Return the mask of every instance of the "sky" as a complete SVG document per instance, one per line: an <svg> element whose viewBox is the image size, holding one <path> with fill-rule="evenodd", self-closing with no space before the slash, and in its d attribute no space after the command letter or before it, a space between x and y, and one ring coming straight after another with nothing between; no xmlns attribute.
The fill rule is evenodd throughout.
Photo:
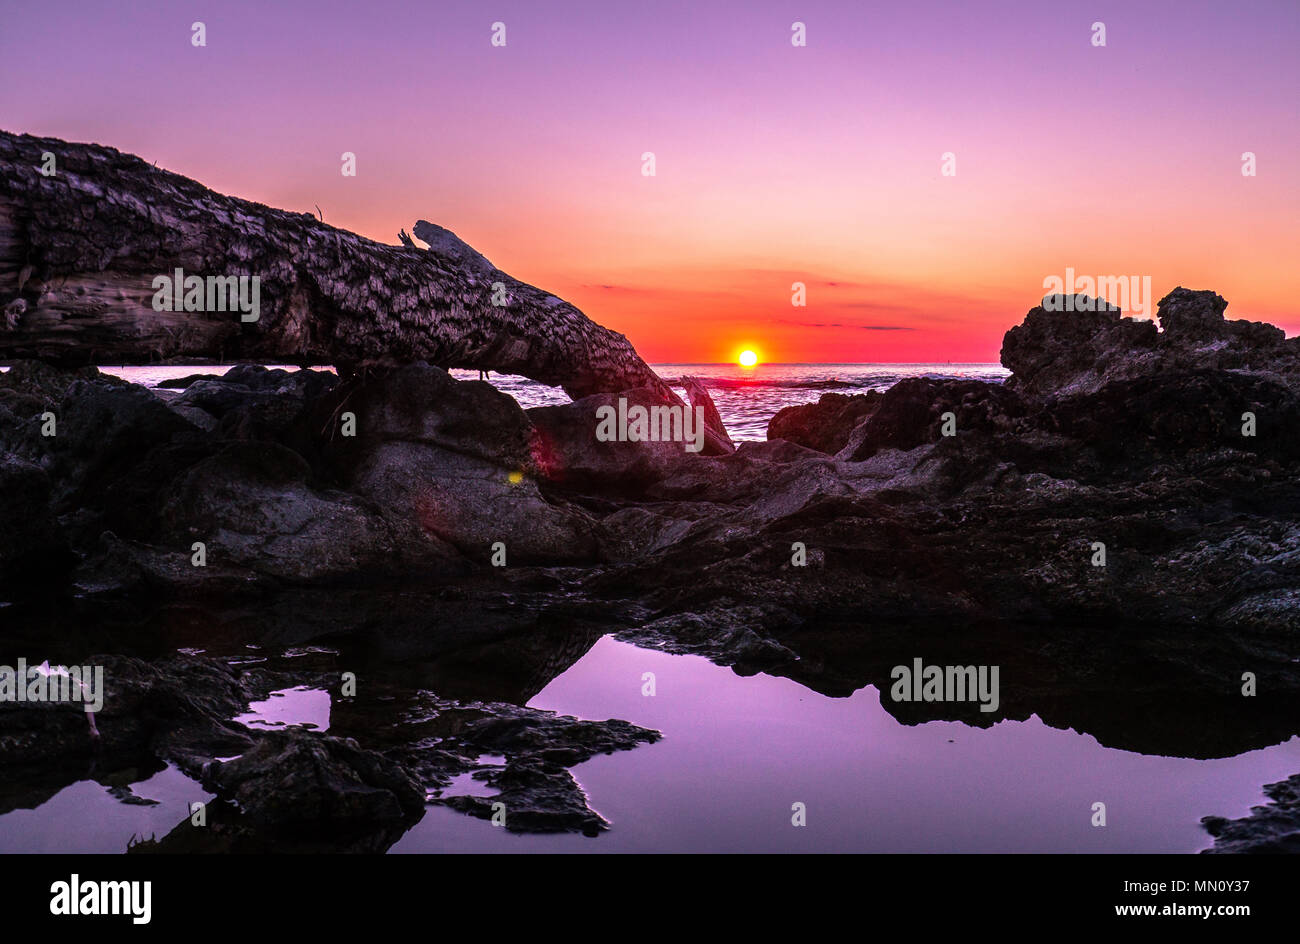
<svg viewBox="0 0 1300 944"><path fill-rule="evenodd" d="M233 195L300 212L389 244L421 217L449 228L511 275L555 293L628 338L650 362L730 362L747 347L767 362L996 361L1004 332L1041 298L1049 276L1149 276L1153 303L1177 285L1214 289L1229 300L1228 317L1269 321L1300 334L1300 1L889 2L588 0L455 2L52 2L8 5L0 22L0 129L111 145ZM343 152L356 154L356 176L341 174ZM207 46L192 45L192 23L204 23ZM805 24L806 46L792 44L794 22ZM505 46L493 46L493 23L505 23ZM806 306L792 305L794 282L805 285ZM1243 176L1243 153L1255 154L1255 176Z"/></svg>

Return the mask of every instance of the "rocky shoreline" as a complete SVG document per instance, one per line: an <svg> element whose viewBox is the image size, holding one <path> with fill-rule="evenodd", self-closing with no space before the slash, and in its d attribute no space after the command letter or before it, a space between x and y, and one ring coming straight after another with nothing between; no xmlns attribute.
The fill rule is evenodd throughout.
<svg viewBox="0 0 1300 944"><path fill-rule="evenodd" d="M499 792L513 830L597 833L606 827L568 770L594 755L652 744L660 735L621 721L577 721L522 706L605 633L662 651L699 654L743 674L767 671L836 697L872 684L883 692L902 653L1001 666L1005 689L994 713L947 703L882 703L905 725L944 717L979 726L1035 715L1122 749L1187 757L1223 757L1284 741L1300 731L1300 341L1267 324L1227 320L1222 296L1178 287L1159 302L1156 326L1084 297L1046 299L1004 337L1005 383L911 378L867 396L832 394L773 416L766 441L733 445L704 385L685 377L689 408L626 342L551 294L513 279L446 230L421 220L402 246L384 246L304 216L225 196L108 148L0 133L0 356L11 366L0 377L0 638L13 659L104 666L109 692L94 731L74 707L0 701L0 812L41 802L72 781L173 764L216 795L213 830L186 828L134 849L386 849L430 801L490 818L484 798L440 796L452 777L471 774ZM151 275L179 270L257 274L260 295L253 317L148 304ZM254 730L232 720L274 682L328 689L343 721L328 732ZM670 441L608 441L597 417L639 409L703 417L701 452ZM456 381L453 366L520 373L567 390L573 402L526 410L487 381ZM1296 807L1282 793L1263 830L1211 820L1223 848L1294 845ZM99 372L93 363L215 363L240 365L147 389ZM282 657L302 646L335 653L322 666ZM59 176L34 172L43 151L59 152ZM364 679L355 698L341 688L346 672Z"/></svg>
<svg viewBox="0 0 1300 944"><path fill-rule="evenodd" d="M0 765L10 772L7 808L29 804L96 765L107 770L146 755L179 765L219 796L216 837L229 848L267 848L324 821L353 837L335 848L384 848L452 776L475 770L518 812L511 829L597 832L605 826L566 769L597 753L654 741L659 735L619 721L579 722L520 707L530 693L491 681L465 701L426 679L419 728L459 718L454 735L384 737L372 718L351 736L252 731L230 721L256 693L259 673L209 656L161 656L186 641L281 647L338 639L378 664L470 653L488 677L528 638L542 684L559 672L549 640L581 630L577 656L605 631L652 648L700 654L742 672L768 671L836 696L872 683L885 691L900 643L1002 668L1007 684L999 711L980 718L943 703L887 706L904 724L954 716L974 725L1035 714L1130 750L1201 757L1225 756L1285 740L1300 728L1300 407L1298 343L1265 326L1224 321L1221 297L1178 288L1159 304L1162 329L1118 317L1032 310L1003 347L1009 382L904 380L886 392L784 410L771 421L772 439L720 456L691 455L677 443L598 442L595 411L611 394L527 411L483 381L457 381L439 367L411 364L352 377L245 366L148 390L97 372L21 361L0 377L0 572L12 635L33 654L106 665L109 691L96 742L67 706L0 705ZM338 689L338 676L291 669L283 678ZM473 815L491 816L487 802L462 796L444 802ZM197 839L183 823L161 848L190 848ZM113 655L115 635L155 658ZM1242 672L1255 673L1259 695L1242 697ZM504 767L477 767L477 755L500 753ZM341 413L355 416L355 437L338 433ZM1238 849L1242 831L1214 826Z"/></svg>

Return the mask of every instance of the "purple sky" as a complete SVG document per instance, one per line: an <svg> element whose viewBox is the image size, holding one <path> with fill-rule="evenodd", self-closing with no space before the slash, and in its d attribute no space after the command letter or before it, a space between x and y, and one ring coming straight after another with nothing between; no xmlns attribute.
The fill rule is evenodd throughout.
<svg viewBox="0 0 1300 944"><path fill-rule="evenodd" d="M327 222L388 242L419 217L450 227L504 269L571 299L599 321L625 332L651 360L730 360L746 346L770 360L995 360L1003 332L1041 297L1048 275L1150 275L1155 299L1178 284L1217 290L1230 300L1229 316L1269 320L1300 331L1300 237L1300 2L872 3L857 2L259 3L223 3L31 4L7 10L0 38L0 127L118 146L226 192L302 212L321 206ZM791 308L792 282L808 285L807 308ZM807 47L790 45L792 22L807 24ZM1258 176L1241 176L1242 152L1257 154ZM206 23L207 47L190 45L192 22ZM357 154L357 177L340 174L342 152ZM507 46L491 46L492 22L506 23ZM939 174L942 153L956 154L956 177ZM1106 47L1089 42L1095 21L1106 23ZM642 153L656 153L656 176L642 176Z"/></svg>

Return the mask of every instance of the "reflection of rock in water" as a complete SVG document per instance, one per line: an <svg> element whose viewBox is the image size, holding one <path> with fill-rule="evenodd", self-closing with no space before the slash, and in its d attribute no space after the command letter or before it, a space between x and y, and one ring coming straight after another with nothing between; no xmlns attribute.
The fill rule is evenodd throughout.
<svg viewBox="0 0 1300 944"><path fill-rule="evenodd" d="M1203 817L1202 824L1208 833L1215 838L1214 847L1202 851L1210 853L1300 853L1300 774L1295 774L1286 780L1264 786L1263 790L1271 802L1266 805L1252 807L1251 816L1231 821L1214 815Z"/></svg>
<svg viewBox="0 0 1300 944"><path fill-rule="evenodd" d="M345 853L380 854L389 850L409 828L409 824L382 823L345 826L332 825L328 828L270 829L252 824L229 803L218 800L207 805L205 825L196 825L187 817L163 837L129 841L125 851L136 854L194 854Z"/></svg>
<svg viewBox="0 0 1300 944"><path fill-rule="evenodd" d="M202 824L186 818L161 841L134 844L130 852L220 851L224 852L317 851L383 852L423 815L424 791L404 768L374 752L361 749L355 741L313 733L299 728L262 734L245 754L225 762L213 760L203 764L202 785L222 798L205 809Z"/></svg>
<svg viewBox="0 0 1300 944"><path fill-rule="evenodd" d="M601 628L587 624L566 627L540 626L531 632L457 648L417 661L375 663L373 670L379 672L386 683L410 690L428 690L448 699L489 701L523 705L588 652L604 632ZM371 649L368 645L355 650L343 642L340 658L344 664L354 655L365 659ZM336 703L336 723L346 725L348 703ZM372 630L372 634L383 634L381 627Z"/></svg>
<svg viewBox="0 0 1300 944"><path fill-rule="evenodd" d="M659 734L619 720L585 721L521 707L590 650L603 633L599 626L579 625L565 629L549 626L532 633L458 649L420 662L376 664L365 670L368 684L380 690L380 698L333 699L330 731L382 746L433 791L435 802L489 820L499 804L504 804L506 829L516 832L580 832L593 836L610 826L590 805L587 796L568 769L598 754L624 750L657 740ZM483 786L477 795L439 796L455 776L468 772ZM346 664L346 645L339 663Z"/></svg>
<svg viewBox="0 0 1300 944"><path fill-rule="evenodd" d="M36 809L68 786L83 779L89 779L107 788L112 795L126 803L141 802L140 798L133 798L130 785L145 781L166 768L166 764L148 754L142 754L135 765L121 767L119 758L112 758L112 767L93 757L74 756L66 763L24 767L10 767L0 764L0 815L22 809Z"/></svg>
<svg viewBox="0 0 1300 944"><path fill-rule="evenodd" d="M1226 757L1283 742L1300 731L1300 666L1266 640L1197 635L1175 626L1161 634L1146 626L1140 634L1120 626L972 627L956 634L952 625L827 625L772 629L764 638L748 626L729 624L726 614L713 613L711 619L658 622L647 628L619 633L620 638L669 651L701 654L747 675L759 670L788 678L831 697L844 697L869 684L879 689L883 708L905 725L945 719L985 728L1003 719L1023 720L1035 714L1050 726L1092 735L1104 746L1153 755L1201 758ZM929 665L1000 665L999 707L995 712L982 712L976 702L895 702L890 695L893 666L910 664L919 656ZM1243 697L1241 675L1247 669L1257 674L1258 694ZM720 645L719 640L736 640L736 646Z"/></svg>
<svg viewBox="0 0 1300 944"><path fill-rule="evenodd" d="M0 813L38 805L71 784L87 777L116 790L147 779L170 761L194 777L208 758L241 753L253 743L246 731L229 719L247 706L247 695L236 672L215 661L179 658L153 663L132 657L104 655L80 661L103 666L105 691L102 709L96 715L99 740L91 739L80 704L0 702Z"/></svg>
<svg viewBox="0 0 1300 944"><path fill-rule="evenodd" d="M507 805L506 829L519 832L577 831L593 835L608 827L567 769L597 755L657 741L659 734L621 721L580 721L522 705L583 655L602 633L585 624L560 630L558 611L528 634L449 649L430 644L422 662L372 658L384 648L382 627L355 639L285 652L237 647L229 660L183 655L150 661L126 656L93 657L105 667L106 702L98 717L102 739L92 743L79 706L0 702L0 812L37 806L87 775L116 790L122 802L134 802L128 785L146 779L169 761L217 795L203 827L185 820L163 839L132 844L131 851L384 851L420 818L426 800L487 819L498 801ZM330 734L290 727L275 731L249 729L229 720L272 691L302 685L331 692ZM439 795L455 777L472 772L493 798ZM338 680L345 670L358 678L356 697L340 697ZM143 645L153 646L159 631L156 625L143 631Z"/></svg>

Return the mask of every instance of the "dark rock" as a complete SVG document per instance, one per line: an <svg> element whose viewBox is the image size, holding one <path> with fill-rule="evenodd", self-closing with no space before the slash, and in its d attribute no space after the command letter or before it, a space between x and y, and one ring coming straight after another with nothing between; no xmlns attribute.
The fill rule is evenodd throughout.
<svg viewBox="0 0 1300 944"><path fill-rule="evenodd" d="M587 797L571 774L560 764L532 759L513 763L503 769L487 772L481 776L482 783L498 792L491 796L457 795L440 800L440 804L483 819L491 819L498 810L504 815L503 825L509 831L519 833L579 832L592 837L609 828L609 822L589 807Z"/></svg>
<svg viewBox="0 0 1300 944"><path fill-rule="evenodd" d="M315 423L316 404L339 383L336 374L308 369L290 372L281 369L271 370L255 365L238 365L219 378L197 378L178 397L168 400L168 405L181 415L206 429L215 429L221 438L283 443L314 459L318 454L322 430ZM212 417L211 424L197 417Z"/></svg>
<svg viewBox="0 0 1300 944"><path fill-rule="evenodd" d="M205 542L209 564L228 563L293 582L350 577L354 579L394 572L409 573L419 560L433 561L455 556L445 544L421 541L365 500L343 491L316 489L309 485L310 469L302 457L287 448L267 443L233 443L222 451L193 465L159 496L162 535L188 566L193 541Z"/></svg>
<svg viewBox="0 0 1300 944"><path fill-rule="evenodd" d="M163 837L145 839L134 837L127 844L126 853L141 855L157 854L172 855L214 854L218 855L351 854L378 855L387 852L410 827L409 821L329 823L304 822L289 826L281 824L255 822L245 815L231 802L217 799L206 805L204 824L196 826L188 816Z"/></svg>
<svg viewBox="0 0 1300 944"><path fill-rule="evenodd" d="M1127 362L1139 357L1150 363L1149 352L1155 345L1158 334L1154 322L1123 318L1119 309L1087 296L1075 296L1074 310L1068 310L1064 296L1050 296L1027 313L1022 323L1006 332L1002 346L1001 363L1014 373L1007 383L1008 387L1030 395L1093 391L1112 378L1109 373L1115 369L1123 370Z"/></svg>
<svg viewBox="0 0 1300 944"><path fill-rule="evenodd" d="M378 445L356 470L352 485L355 491L386 509L394 518L412 526L413 540L424 540L436 547L454 546L468 558L487 566L493 555L492 545L499 542L505 545L507 562L560 564L595 560L599 546L599 525L580 509L552 503L543 497L536 482L518 469L510 470L476 457L414 442L391 442Z"/></svg>
<svg viewBox="0 0 1300 944"><path fill-rule="evenodd" d="M885 393L876 409L864 423L855 450L839 457L851 461L862 461L887 448L910 450L922 445L939 443L942 438L943 413L954 413L957 436L973 431L996 433L1009 430L1016 419L1027 412L1024 404L1015 392L1001 385L975 381L910 378L898 382Z"/></svg>
<svg viewBox="0 0 1300 944"><path fill-rule="evenodd" d="M1300 854L1300 774L1295 774L1286 780L1266 785L1263 789L1270 802L1266 805L1252 807L1251 816L1235 820L1212 816L1203 817L1201 821L1204 828L1214 839L1214 847L1202 851L1206 853L1254 853L1258 854L1281 853Z"/></svg>
<svg viewBox="0 0 1300 944"><path fill-rule="evenodd" d="M428 718L431 713L455 721L448 736L398 748L392 755L417 772L434 793L434 802L486 819L493 817L495 804L505 804L505 829L515 832L581 832L590 836L608 828L609 823L589 806L586 795L567 769L600 754L630 749L660 740L661 734L620 720L586 721L518 706L477 703L454 705L425 698L414 718ZM441 792L455 774L468 772L497 793L490 795L458 795L442 797ZM477 759L484 755L503 755L503 765L484 765Z"/></svg>
<svg viewBox="0 0 1300 944"><path fill-rule="evenodd" d="M1300 428L1300 393L1266 378L1234 372L1200 370L1196 371L1165 371L1131 380L1114 381L1093 394L1059 399L1047 405L1039 424L1095 449L1112 478L1129 477L1158 459L1184 456L1196 450L1232 449L1285 462L1300 458L1300 438L1292 433ZM1254 435L1243 435L1246 412L1254 415Z"/></svg>
<svg viewBox="0 0 1300 944"><path fill-rule="evenodd" d="M818 403L787 407L777 412L769 422L767 433L768 440L782 439L821 452L834 455L844 448L855 428L860 422L874 413L880 404L884 394L872 391L865 394L849 396L836 393L823 394Z"/></svg>
<svg viewBox="0 0 1300 944"><path fill-rule="evenodd" d="M200 410L219 420L233 410L249 406L255 409L264 409L278 400L274 392L259 391L255 393L245 385L228 381L224 378L198 379L188 386L180 396L167 402L174 408L181 407Z"/></svg>
<svg viewBox="0 0 1300 944"><path fill-rule="evenodd" d="M133 476L139 463L155 448L169 444L180 435L197 432L195 427L170 410L156 397L144 388L133 385L106 385L97 381L74 381L57 411L57 435L46 440L51 458L50 474L55 486L55 501L61 508L84 507L104 507L106 495L112 487ZM157 483L136 483L149 487Z"/></svg>
<svg viewBox="0 0 1300 944"><path fill-rule="evenodd" d="M1162 331L1171 339L1202 340L1216 339L1223 336L1232 327L1225 321L1224 314L1228 303L1222 296L1210 291L1194 291L1179 287L1159 302L1159 319ZM1275 340L1280 340L1285 334L1274 328Z"/></svg>
<svg viewBox="0 0 1300 944"><path fill-rule="evenodd" d="M0 373L0 405L8 408L19 416L26 417L54 409L60 404L70 385L79 379L110 385L126 386L128 382L103 374L95 367L67 369L52 366L40 361L21 360L13 363L8 370Z"/></svg>
<svg viewBox="0 0 1300 944"><path fill-rule="evenodd" d="M1176 288L1158 302L1157 316L1163 331L1157 331L1154 322L1122 318L1118 310L1107 306L1103 311L1050 311L1041 306L1030 310L1022 324L1007 331L1000 360L1014 375L1007 385L1028 396L1063 396L1095 392L1108 383L1153 375L1166 370L1238 370L1294 380L1300 377L1300 339L1286 340L1283 332L1268 324L1223 319L1227 302L1214 292Z"/></svg>
<svg viewBox="0 0 1300 944"><path fill-rule="evenodd" d="M41 468L14 455L0 453L0 588L9 583L26 583L29 587L47 584L70 563L67 542L52 513L50 506L51 486L47 475Z"/></svg>
<svg viewBox="0 0 1300 944"><path fill-rule="evenodd" d="M384 371L372 372L339 387L315 410L319 428L328 438L338 460L354 467L365 460L379 445L396 442L415 443L473 457L507 471L535 472L532 466L532 424L514 399L484 381L458 381L444 370L419 363ZM350 439L339 434L342 412L352 412L356 418L356 436Z"/></svg>
<svg viewBox="0 0 1300 944"><path fill-rule="evenodd" d="M94 655L76 660L75 664L103 668L103 708L94 714L93 730L80 703L0 701L0 767L6 774L0 781L20 782L34 770L76 780L91 762L109 770L132 765L144 755L167 757L194 771L205 758L221 753L236 753L251 744L245 732L228 720L247 706L247 697L236 672L217 661L186 657L151 663L126 655ZM27 660L34 666L40 661L34 655Z"/></svg>
<svg viewBox="0 0 1300 944"><path fill-rule="evenodd" d="M547 499L539 490L533 425L514 400L483 381L457 381L443 370L425 365L414 365L369 375L338 389L315 411L336 426L343 411L355 414L357 437L333 436L328 451L350 489L383 509L387 517L400 526L408 543L428 543L436 556L445 557L447 547L455 547L469 559L487 565L495 542L506 544L507 562L589 562L597 556L599 526L584 512Z"/></svg>
<svg viewBox="0 0 1300 944"><path fill-rule="evenodd" d="M424 808L424 791L400 766L375 753L360 748L356 741L298 730L264 733L251 750L231 761L213 760L203 771L204 787L236 803L241 813L256 825L294 828L305 825L344 826L399 823L418 819Z"/></svg>
<svg viewBox="0 0 1300 944"><path fill-rule="evenodd" d="M157 384L155 388L166 390L184 390L194 383L201 380L220 380L222 375L198 373L178 378L166 378Z"/></svg>
<svg viewBox="0 0 1300 944"><path fill-rule="evenodd" d="M636 495L650 483L666 477L688 460L704 458L687 452L683 441L601 441L596 437L600 423L598 412L602 407L611 407L617 412L620 400L626 401L627 409L639 406L648 409L672 406L668 400L651 388L640 388L616 394L597 394L563 405L533 408L525 412L537 431L533 454L543 480L567 491L590 491L602 494Z"/></svg>
<svg viewBox="0 0 1300 944"><path fill-rule="evenodd" d="M735 446L728 433L706 385L701 379L691 376L684 376L679 380L687 393L688 401L693 416L698 414L704 426L704 434L701 451L702 455L727 455L734 451Z"/></svg>

